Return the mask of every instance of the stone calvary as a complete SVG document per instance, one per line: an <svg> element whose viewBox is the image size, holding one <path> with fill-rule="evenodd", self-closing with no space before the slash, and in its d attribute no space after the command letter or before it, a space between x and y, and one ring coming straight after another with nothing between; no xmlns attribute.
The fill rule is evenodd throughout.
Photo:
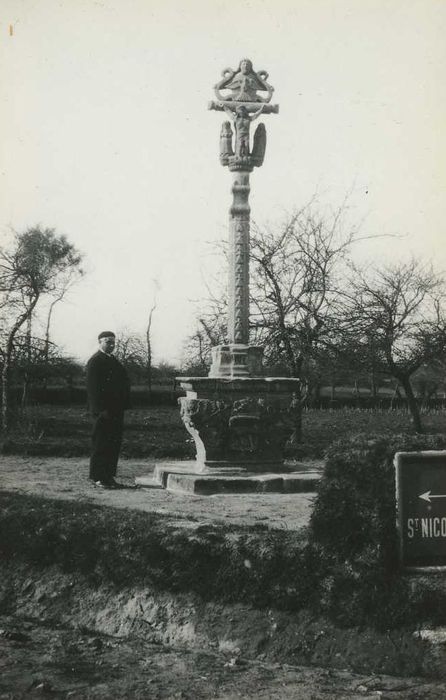
<svg viewBox="0 0 446 700"><path fill-rule="evenodd" d="M220 138L220 162L232 175L232 202L229 212L229 262L227 343L212 348L212 363L208 377L182 377L178 379L187 396L180 398L182 419L196 446L196 462L158 467L155 473L163 484L181 490L196 492L216 492L233 488L251 490L262 484L262 490L283 490L285 481L291 491L293 480L284 468L284 447L292 433L301 408L299 398L300 381L296 378L264 377L262 365L263 348L249 344L250 173L263 164L266 148L266 129L263 123L258 124L251 140L251 126L260 116L278 113L278 106L271 103L274 90L267 81L269 73L254 70L250 59L242 59L237 70L226 68L214 89L216 98L209 103L209 109L222 112L229 118L222 123ZM295 479L295 486L302 481L301 475ZM197 473L204 478L197 481ZM183 472L185 477L174 477Z"/></svg>

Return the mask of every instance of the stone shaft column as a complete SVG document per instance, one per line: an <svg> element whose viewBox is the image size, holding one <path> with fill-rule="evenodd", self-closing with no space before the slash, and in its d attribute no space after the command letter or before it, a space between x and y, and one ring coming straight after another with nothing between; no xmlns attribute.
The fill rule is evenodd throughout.
<svg viewBox="0 0 446 700"><path fill-rule="evenodd" d="M229 230L229 273L228 296L228 338L229 344L241 344L248 345L249 341L249 250L250 216L249 195L250 189L249 172L240 171L233 173L233 184L232 188L233 202L230 209Z"/></svg>
<svg viewBox="0 0 446 700"><path fill-rule="evenodd" d="M229 221L229 266L227 343L212 348L212 363L209 376L215 378L255 377L263 375L262 362L263 348L249 345L249 279L250 215L249 197L250 189L250 173L263 163L266 144L266 131L263 123L257 125L251 144L250 130L252 123L263 114L278 112L278 106L269 104L274 89L266 83L267 74L263 71L253 72L251 60L243 59L237 72L228 69L223 72L223 79L215 88L218 101L210 103L209 108L224 112L231 119L222 124L220 136L220 161L223 166L227 166L232 176L232 193L233 197ZM257 91L263 92L263 96L258 96ZM231 94L223 94L227 90Z"/></svg>

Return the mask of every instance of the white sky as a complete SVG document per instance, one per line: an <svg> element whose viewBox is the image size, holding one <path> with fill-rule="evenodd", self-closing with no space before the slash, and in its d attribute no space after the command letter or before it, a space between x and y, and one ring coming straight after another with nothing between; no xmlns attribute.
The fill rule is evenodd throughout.
<svg viewBox="0 0 446 700"><path fill-rule="evenodd" d="M446 0L0 0L0 239L6 240L10 227L20 231L37 223L65 234L85 255L86 277L55 313L53 339L82 361L96 349L96 335L101 329L144 331L156 279L160 286L153 324L154 360L180 361L183 340L192 329L193 301L206 295L204 280L216 264L208 243L226 237L231 178L218 159L221 113L207 111L207 102L214 97L212 88L227 65L235 69L242 57L251 57L255 70L267 70L281 113L263 117L269 134L265 164L251 175L251 215L259 222L276 218L309 200L318 190L320 202L338 204L351 189L352 221L363 219L363 233L393 233L404 238L374 241L360 252L369 259L395 259L411 254L433 258L439 269L446 269L445 230L446 138Z"/></svg>

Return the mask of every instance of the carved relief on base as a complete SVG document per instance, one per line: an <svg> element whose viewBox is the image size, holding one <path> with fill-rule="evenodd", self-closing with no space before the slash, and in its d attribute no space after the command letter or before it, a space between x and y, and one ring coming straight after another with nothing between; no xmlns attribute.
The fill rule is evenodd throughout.
<svg viewBox="0 0 446 700"><path fill-rule="evenodd" d="M197 462L210 467L241 466L254 471L266 471L280 467L283 463L285 446L294 429L300 409L299 403L291 395L287 401L270 398L251 397L233 400L226 398L222 400L201 399L182 397L180 401L182 419L188 431L194 439L197 450Z"/></svg>

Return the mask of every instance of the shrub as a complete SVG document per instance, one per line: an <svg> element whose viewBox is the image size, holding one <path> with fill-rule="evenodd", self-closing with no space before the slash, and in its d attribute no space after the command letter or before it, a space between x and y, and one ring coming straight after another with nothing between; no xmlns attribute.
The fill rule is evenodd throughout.
<svg viewBox="0 0 446 700"><path fill-rule="evenodd" d="M328 451L326 465L310 523L310 542L321 560L320 607L342 624L373 624L380 628L389 628L420 620L429 608L429 617L439 623L445 617L443 600L427 590L425 597L418 592L415 601L409 579L401 575L397 550L395 487L393 459L396 452L446 449L446 435L424 436L400 435L390 437L360 435L353 438L335 443Z"/></svg>

